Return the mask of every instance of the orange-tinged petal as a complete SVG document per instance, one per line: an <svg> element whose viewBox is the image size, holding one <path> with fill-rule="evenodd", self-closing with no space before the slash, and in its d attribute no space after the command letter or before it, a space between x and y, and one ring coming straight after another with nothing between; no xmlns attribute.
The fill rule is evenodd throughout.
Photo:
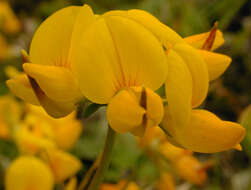
<svg viewBox="0 0 251 190"><path fill-rule="evenodd" d="M157 188L155 189L160 190L173 190L177 189L175 187L175 181L173 177L170 173L164 172L165 173L161 173L160 178L160 179L157 183Z"/></svg>
<svg viewBox="0 0 251 190"><path fill-rule="evenodd" d="M31 43L30 50L30 56L31 62L36 64L47 65L62 66L69 67L71 63L68 61L69 52L72 36L73 27L81 7L70 6L60 10L56 12L45 20L39 27L35 33Z"/></svg>
<svg viewBox="0 0 251 190"><path fill-rule="evenodd" d="M43 151L42 157L48 164L50 167L54 175L56 183L57 182L62 182L66 179L74 176L82 167L82 163L77 158L70 154L66 152L64 152L58 149L47 149L44 153Z"/></svg>
<svg viewBox="0 0 251 190"><path fill-rule="evenodd" d="M239 144L233 147L235 150L242 151L242 147L241 144Z"/></svg>
<svg viewBox="0 0 251 190"><path fill-rule="evenodd" d="M191 73L193 85L192 83L193 90L192 97L192 107L196 107L200 105L203 102L207 95L209 83L208 69L206 64L202 57L199 55L195 48L185 44L178 44L173 47L173 48L181 57L187 65Z"/></svg>
<svg viewBox="0 0 251 190"><path fill-rule="evenodd" d="M243 138L245 134L245 130L242 126L237 123L226 121L220 120L217 116L212 113L205 110L193 110L191 118L189 125L184 128L180 130L178 136L180 144L186 148L198 152L207 153L211 153L228 150L239 144Z"/></svg>
<svg viewBox="0 0 251 190"><path fill-rule="evenodd" d="M202 165L196 158L190 155L186 155L188 156L184 156L179 159L177 159L175 163L174 161L172 165L173 165L175 170L180 177L190 182L191 183L198 185L202 185L206 182L207 178L207 175L206 170L202 170L200 169Z"/></svg>
<svg viewBox="0 0 251 190"><path fill-rule="evenodd" d="M231 62L231 58L225 55L217 53L210 52L205 50L198 50L199 53L203 58L207 65L208 70L209 74L209 81L214 80L216 79L223 74L230 64Z"/></svg>
<svg viewBox="0 0 251 190"><path fill-rule="evenodd" d="M135 10L123 11L111 11L106 13L105 15L109 15L125 17L129 18L140 24L151 32L152 32L152 34L156 36L161 43L167 48L171 48L174 44L179 43L184 43L184 40L173 30L167 26L162 23L157 19L153 16L147 12L142 10L138 10L134 9Z"/></svg>
<svg viewBox="0 0 251 190"><path fill-rule="evenodd" d="M165 89L166 97L168 104L165 108L165 116L162 122L164 128L170 135L174 135L176 128L181 128L187 125L189 121L191 112L192 94L192 78L189 70L187 66L181 57L174 51L171 48L167 53L166 58L167 56L167 61L169 65L169 70L165 85Z"/></svg>
<svg viewBox="0 0 251 190"><path fill-rule="evenodd" d="M111 127L116 131L120 133L128 132L134 128L138 127L142 124L143 120L143 117L146 112L143 107L141 107L137 101L136 96L132 91L128 90L120 90L117 95L114 96L108 105L107 110L107 119Z"/></svg>
<svg viewBox="0 0 251 190"><path fill-rule="evenodd" d="M75 102L81 99L81 94L76 80L70 70L63 67L41 65L29 63L24 63L23 66L24 70L28 76L32 77L38 84L45 94L50 98L56 101L73 101Z"/></svg>
<svg viewBox="0 0 251 190"><path fill-rule="evenodd" d="M21 75L17 75L15 78L7 80L6 83L9 89L18 97L29 103L36 105L38 105L40 104L39 101L36 96L31 86L28 78L26 74L19 74Z"/></svg>
<svg viewBox="0 0 251 190"><path fill-rule="evenodd" d="M192 46L198 49L201 49L203 45L207 39L210 34L210 30L209 32L193 35L185 38L183 39ZM224 40L222 32L219 30L217 30L214 42L212 48L212 50L214 50L220 46L224 43Z"/></svg>
<svg viewBox="0 0 251 190"><path fill-rule="evenodd" d="M31 190L29 189L36 190L53 190L54 180L53 181L53 176L48 166L40 160L38 158L29 156L21 156L13 162L7 170L6 174L5 183L5 189L8 190Z"/></svg>

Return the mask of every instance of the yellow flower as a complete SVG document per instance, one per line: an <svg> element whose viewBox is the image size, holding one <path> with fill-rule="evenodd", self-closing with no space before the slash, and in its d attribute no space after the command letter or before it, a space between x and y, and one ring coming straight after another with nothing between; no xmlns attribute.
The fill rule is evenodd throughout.
<svg viewBox="0 0 251 190"><path fill-rule="evenodd" d="M5 183L5 189L8 190L53 190L54 180L53 181L53 176L50 170L46 164L45 164L40 160L34 157L28 156L21 156L13 162L7 170L6 174Z"/></svg>
<svg viewBox="0 0 251 190"><path fill-rule="evenodd" d="M217 31L215 26L210 33L198 35L185 39L189 43L197 48L205 48L203 49L197 49L185 44L177 44L167 51L167 59L169 66L169 71L165 85L166 97L168 104L165 108L165 115L162 124L163 129L166 131L168 139L171 142L175 145L198 152L210 153L227 150L238 146L245 134L245 129L240 125L233 122L223 121L213 114L205 110L193 109L199 106L204 100L207 94L209 80L213 80L223 73L232 60L227 56L210 52L209 50L216 48L224 42L221 32Z"/></svg>
<svg viewBox="0 0 251 190"><path fill-rule="evenodd" d="M63 118L57 119L55 119L51 117L41 108L37 106L30 105L28 106L27 107L27 114L25 118L25 125L29 126L33 126L33 132L35 132L34 129L36 129L40 130L41 136L51 139L58 147L63 149L65 150L69 150L76 142L81 134L83 127L81 123L81 122L76 119L76 112L74 112L67 116Z"/></svg>
<svg viewBox="0 0 251 190"><path fill-rule="evenodd" d="M197 158L193 156L193 151L183 149L175 146L169 143L164 135L164 132L158 127L154 127L152 128L147 128L146 132L144 136L140 141L141 145L143 144L145 148L155 148L151 150L158 152L170 163L173 170L182 178L194 184L201 185L205 183L207 176L206 170L212 166L212 162L208 161L204 163L199 162ZM164 172L165 173L161 173L160 180L157 184L158 189L164 189L164 187L169 187L171 190L175 187L173 181L172 183L172 178L169 174Z"/></svg>
<svg viewBox="0 0 251 190"><path fill-rule="evenodd" d="M152 91L161 87L165 80L168 72L167 67L165 53L162 46L169 47L178 42L185 42L182 38L169 28L161 23L151 15L143 11L138 10L124 11L112 11L100 16L94 15L90 7L86 5L82 7L68 7L58 11L43 22L35 34L32 41L29 55L23 51L22 55L25 62L23 66L26 75L18 76L6 82L12 91L19 97L35 105L42 105L49 114L55 117L61 117L67 115L74 109L75 105L83 95L93 102L101 104L112 103L108 105L108 112L111 113L117 112L120 107L112 104L121 98L125 98L130 103L135 102L126 109L133 112L127 115L134 118L126 118L122 121L113 114L107 114L108 120L111 125L116 131L121 132L133 131L136 134L141 134L144 129L147 125L159 124L162 116L163 108L160 97ZM146 88L146 97L140 100L147 102L144 106L139 101L139 97L145 92ZM132 119L136 119L134 123L131 123ZM153 110L160 110L158 113ZM127 92L128 96L124 97Z"/></svg>
<svg viewBox="0 0 251 190"><path fill-rule="evenodd" d="M4 32L12 34L19 32L21 29L21 24L16 16L9 5L7 1L3 0L4 1L0 1L0 29L3 29Z"/></svg>
<svg viewBox="0 0 251 190"><path fill-rule="evenodd" d="M196 158L190 155L186 155L178 159L174 162L173 161L172 165L174 168L176 173L182 178L188 181L193 184L200 185L206 184L205 183L207 179L207 175L206 170L208 168L204 168L204 165L199 162Z"/></svg>
<svg viewBox="0 0 251 190"><path fill-rule="evenodd" d="M22 51L22 56L24 61L23 68L25 73L7 81L8 87L19 97L32 104L43 106L47 113L55 117L63 117L70 113L75 109L75 105L82 97L78 85L78 83L74 77L71 70L72 64L72 47L77 39L75 39L74 31L78 24L79 20L83 21L88 20L88 16L92 14L92 10L87 6L80 7L72 6L58 11L44 21L37 30L31 42L29 55L24 51ZM81 22L81 27L87 28L86 24Z"/></svg>
<svg viewBox="0 0 251 190"><path fill-rule="evenodd" d="M7 96L2 96L0 99L0 138L6 139L10 139L11 137L11 133L14 127L20 123L21 115L21 106L16 102L14 98L9 95L5 95Z"/></svg>
<svg viewBox="0 0 251 190"><path fill-rule="evenodd" d="M36 134L36 131L33 131L33 129L37 130L36 129L32 127L20 126L20 128L14 130L14 132L13 137L17 145L20 152L20 153L29 154L36 154L40 152L42 150L46 148L51 148L56 146L56 144L50 139L43 136L39 134Z"/></svg>
<svg viewBox="0 0 251 190"><path fill-rule="evenodd" d="M59 149L53 148L49 148L44 151L43 150L41 156L43 159L50 167L54 176L55 181L59 183L62 182L68 178L73 177L82 167L82 162L72 155Z"/></svg>
<svg viewBox="0 0 251 190"><path fill-rule="evenodd" d="M147 126L151 126L158 125L162 118L163 106L160 97L153 92L163 85L167 77L168 67L163 46L167 49L176 43L181 42L185 43L183 39L172 30L160 22L151 15L144 11L138 10L131 10L127 11L111 11L99 16L92 16L84 22L92 23L82 36L80 35L83 30L80 26L74 31L78 34L78 39L73 47L73 60L72 68L74 73L78 79L81 91L85 97L93 102L100 104L108 104L107 113L107 118L110 125L115 131L122 133L130 131L136 135L141 135Z"/></svg>
<svg viewBox="0 0 251 190"><path fill-rule="evenodd" d="M14 133L14 139L17 144L19 149L21 153L35 154L39 153L42 149L49 148L58 147L67 150L71 148L75 143L78 139L82 131L82 126L80 122L75 119L75 112L74 112L66 117L61 119L55 119L51 117L40 107L31 105L27 105L26 114L23 121L15 128Z"/></svg>
<svg viewBox="0 0 251 190"><path fill-rule="evenodd" d="M198 49L198 52L202 57L206 63L208 68L209 76L209 80L211 81L216 79L221 75L222 75L227 68L230 64L231 62L231 58L225 55L211 52L221 46L224 42L224 40L223 35L221 31L217 29L217 23L216 23L210 32L195 35L185 38L186 43L187 42L194 47Z"/></svg>

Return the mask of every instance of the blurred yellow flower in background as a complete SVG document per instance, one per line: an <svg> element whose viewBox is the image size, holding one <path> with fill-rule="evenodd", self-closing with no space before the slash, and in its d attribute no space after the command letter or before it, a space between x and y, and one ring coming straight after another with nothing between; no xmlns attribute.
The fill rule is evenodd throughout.
<svg viewBox="0 0 251 190"><path fill-rule="evenodd" d="M67 179L74 176L82 167L82 165L81 161L72 155L59 149L51 148L46 149L41 151L41 156L43 160L47 163L51 170L54 176L55 181L58 183L62 182Z"/></svg>
<svg viewBox="0 0 251 190"><path fill-rule="evenodd" d="M157 183L156 188L158 190L174 190L176 189L175 185L175 181L173 177L170 173L166 172L164 172L160 174L160 179Z"/></svg>
<svg viewBox="0 0 251 190"><path fill-rule="evenodd" d="M20 31L21 29L21 24L20 22L14 13L9 4L8 1L3 0L1 1L0 2L0 30L3 30L5 33L10 34L14 34Z"/></svg>
<svg viewBox="0 0 251 190"><path fill-rule="evenodd" d="M16 102L15 98L10 95L0 96L0 138L7 139L11 139L12 135L11 134L13 129L19 124L21 117L22 112L21 111L20 105Z"/></svg>
<svg viewBox="0 0 251 190"><path fill-rule="evenodd" d="M39 159L35 157L27 156L22 156L18 158L10 165L10 166L7 171L5 181L5 189L8 190L53 190L54 184L53 176L48 166Z"/></svg>
<svg viewBox="0 0 251 190"><path fill-rule="evenodd" d="M157 127L148 128L143 138L139 139L139 145L147 151L149 155L158 155L158 159L163 159L164 156L164 161L168 161L173 170L178 176L187 181L193 184L200 185L206 184L207 176L207 172L206 174L207 169L213 166L213 162L209 160L202 163L195 157L193 156L193 152L189 150L183 149L175 146L169 143L164 132L163 132L161 128ZM162 167L160 181L164 181L159 183L158 187L164 187L165 179L167 180L166 183L170 185L170 188L174 187L171 178L168 174L168 170Z"/></svg>
<svg viewBox="0 0 251 190"><path fill-rule="evenodd" d="M30 105L23 105L10 95L2 96L0 100L0 138L10 140L14 140L19 150L19 156L16 161L10 164L9 169L7 169L6 180L6 189L13 190L40 189L52 189L54 180L57 183L61 183L65 180L74 176L82 167L81 161L76 157L65 151L70 149L77 141L82 131L82 124L76 120L75 112L64 118L60 119L55 119L49 116L41 107ZM34 156L38 156L42 159L40 160ZM41 177L41 184L40 186L39 177ZM15 177L20 179L16 181ZM47 174L47 169L50 174Z"/></svg>
<svg viewBox="0 0 251 190"><path fill-rule="evenodd" d="M101 190L140 190L140 188L136 183L132 181L121 180L116 184L102 184L100 188L98 189Z"/></svg>

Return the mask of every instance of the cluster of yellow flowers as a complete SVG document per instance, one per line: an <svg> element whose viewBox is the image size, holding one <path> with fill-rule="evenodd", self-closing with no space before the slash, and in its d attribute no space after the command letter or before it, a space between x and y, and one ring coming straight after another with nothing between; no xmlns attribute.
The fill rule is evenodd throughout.
<svg viewBox="0 0 251 190"><path fill-rule="evenodd" d="M20 156L15 161L11 163L6 172L6 177L5 184L6 190L29 189L35 189L48 190L52 189L55 183L61 183L67 179L74 176L82 167L81 161L67 152L74 144L80 136L82 129L81 123L75 119L75 112L66 117L58 120L52 118L45 113L41 108L30 105L26 105L25 108L11 96L6 95L0 98L0 138L8 140L14 140L18 148Z"/></svg>
<svg viewBox="0 0 251 190"><path fill-rule="evenodd" d="M199 185L203 185L207 179L207 175L206 170L213 165L213 161L209 160L202 163L195 157L193 156L193 152L189 150L184 149L174 146L168 142L165 133L158 127L153 128L149 128L142 139L139 139L139 144L145 151L157 164L160 170L160 175L164 178L168 178L170 189L174 189L175 185L174 180L170 177L172 173L176 174L183 179L193 184ZM166 166L170 165L171 169Z"/></svg>
<svg viewBox="0 0 251 190"><path fill-rule="evenodd" d="M14 34L18 33L21 29L21 24L19 20L17 18L9 5L7 1L3 0L1 1L0 2L0 60L1 60L9 56L10 52L8 43L2 33L7 34Z"/></svg>
<svg viewBox="0 0 251 190"><path fill-rule="evenodd" d="M211 52L224 43L222 34L215 25L210 32L184 38L145 11L139 10L117 11L110 11L101 15L96 15L88 5L82 6L72 6L59 10L44 21L37 30L31 42L29 53L22 51L24 73L18 75L7 81L7 85L14 94L31 104L42 106L47 113L56 118L64 117L72 113L80 101L84 99L94 103L107 105L106 115L110 128L119 133L129 132L143 139L152 133L146 134L148 130L157 130L165 133L165 139L158 148L160 153L164 155L182 177L196 184L202 184L206 178L206 174L201 163L192 156L192 151L206 153L212 153L227 150L233 148L241 149L239 144L245 135L245 129L237 123L221 120L211 112L198 108L206 98L210 81L219 77L227 68L232 60L227 55ZM21 151L31 154L41 153L41 148L55 145L47 139L52 135L46 124L37 120L35 111L31 111L35 113L25 120L25 126L14 136ZM61 165L60 159L65 156L57 156L65 153L55 149L43 153L41 158L53 165L55 180L60 181L65 179L64 172L70 170L78 171L81 164L76 160L75 168L73 163L62 166L65 161L71 160L68 155ZM72 142L66 133L77 133L71 136L78 136L79 129L64 129L63 125L68 123L67 117L54 132L58 133L53 140L60 148L68 148ZM22 169L13 169L23 162L34 162L34 166L28 164L31 169L38 170L40 163L33 158L25 157L14 162L7 175L7 185L21 185L24 180L14 183L9 182L13 176L17 176ZM155 91L160 88L165 88L165 97L160 97ZM169 179L169 175L165 171L161 179ZM40 170L38 176L34 175L34 183L42 174ZM34 121L40 126L30 128ZM190 150L185 152L182 148ZM190 164L190 168L186 167Z"/></svg>
<svg viewBox="0 0 251 190"><path fill-rule="evenodd" d="M184 39L168 27L146 12L141 10L117 11L111 11L101 15L95 15L87 4L82 7L72 6L58 11L43 22L36 32L32 40L29 55L23 50L22 53L24 61L23 68L26 73L7 81L7 85L17 96L34 105L41 105L51 115L55 117L62 117L67 115L75 109L78 102L83 98L99 104L107 104L107 119L111 128L120 133L129 132L141 137L147 127L154 127L160 124L165 131L170 142L178 146L198 152L216 152L226 150L237 146L244 137L245 131L243 127L236 123L221 120L216 116L208 111L194 108L199 106L207 96L209 82L220 76L226 69L232 60L228 56L211 52L223 43L222 33L214 27L210 33L205 33L189 37ZM153 91L165 85L165 100L167 104L164 108L162 98Z"/></svg>

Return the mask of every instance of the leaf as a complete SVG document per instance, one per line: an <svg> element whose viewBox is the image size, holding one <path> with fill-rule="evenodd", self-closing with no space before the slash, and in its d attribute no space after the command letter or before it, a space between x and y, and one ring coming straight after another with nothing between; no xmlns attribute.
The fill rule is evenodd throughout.
<svg viewBox="0 0 251 190"><path fill-rule="evenodd" d="M105 105L103 104L99 104L91 103L93 104L89 104L85 109L82 116L84 117L82 118L87 118L93 114L97 111L103 106Z"/></svg>

